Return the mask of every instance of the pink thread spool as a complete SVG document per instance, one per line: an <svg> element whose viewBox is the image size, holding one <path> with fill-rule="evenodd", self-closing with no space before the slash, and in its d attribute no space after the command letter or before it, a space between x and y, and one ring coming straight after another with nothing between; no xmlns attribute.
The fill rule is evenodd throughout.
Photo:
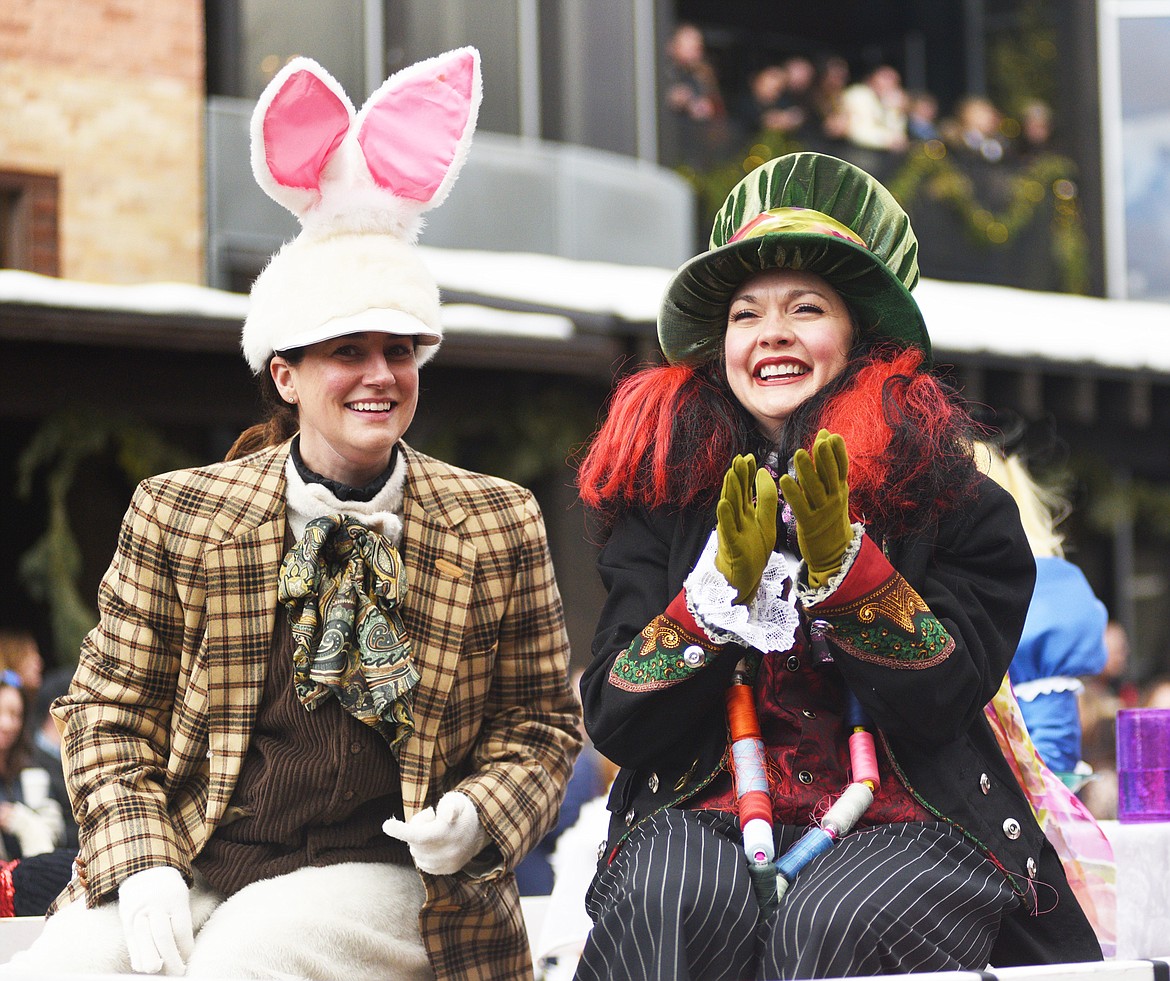
<svg viewBox="0 0 1170 981"><path fill-rule="evenodd" d="M1118 820L1123 823L1170 822L1170 709L1119 709L1116 718L1118 795Z"/></svg>

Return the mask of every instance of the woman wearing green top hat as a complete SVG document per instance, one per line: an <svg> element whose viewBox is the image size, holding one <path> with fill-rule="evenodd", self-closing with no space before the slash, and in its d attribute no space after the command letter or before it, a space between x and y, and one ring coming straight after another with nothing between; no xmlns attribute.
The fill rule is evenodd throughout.
<svg viewBox="0 0 1170 981"><path fill-rule="evenodd" d="M929 336L911 291L918 279L917 244L903 209L867 174L836 158L802 152L766 162L735 187L715 221L710 250L683 265L665 291L658 324L665 365L644 368L623 380L579 470L581 499L600 517L606 538L598 566L608 592L582 687L586 726L598 750L622 767L610 795L611 826L586 903L594 922L578 978L709 978L841 976L1101 959L1100 947L983 716L1016 649L1034 579L1034 564L1011 497L977 472L971 458L972 423L957 396L933 373Z"/></svg>

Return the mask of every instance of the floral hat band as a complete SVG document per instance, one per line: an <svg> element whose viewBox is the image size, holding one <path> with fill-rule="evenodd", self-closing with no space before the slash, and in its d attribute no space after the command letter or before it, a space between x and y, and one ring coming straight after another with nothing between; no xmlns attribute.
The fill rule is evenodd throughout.
<svg viewBox="0 0 1170 981"><path fill-rule="evenodd" d="M794 206L774 208L763 212L741 226L730 239L728 244L777 232L827 235L846 239L869 250L868 244L850 228L831 216L812 209Z"/></svg>

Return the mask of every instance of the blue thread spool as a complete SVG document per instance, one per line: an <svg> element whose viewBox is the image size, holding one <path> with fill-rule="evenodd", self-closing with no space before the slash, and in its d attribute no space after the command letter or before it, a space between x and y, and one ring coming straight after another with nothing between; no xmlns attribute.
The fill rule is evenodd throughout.
<svg viewBox="0 0 1170 981"><path fill-rule="evenodd" d="M779 875L790 881L814 858L832 848L834 838L820 827L809 829L802 838L793 845L776 863L776 868Z"/></svg>

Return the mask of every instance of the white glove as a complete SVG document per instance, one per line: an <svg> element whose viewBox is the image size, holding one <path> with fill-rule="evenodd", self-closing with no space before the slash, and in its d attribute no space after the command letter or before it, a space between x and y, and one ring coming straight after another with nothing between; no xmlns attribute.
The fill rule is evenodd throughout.
<svg viewBox="0 0 1170 981"><path fill-rule="evenodd" d="M188 887L181 873L171 866L158 866L133 874L121 883L118 890L119 911L133 972L179 976L185 973L187 961L193 950L193 931Z"/></svg>
<svg viewBox="0 0 1170 981"><path fill-rule="evenodd" d="M453 874L461 869L487 845L488 837L480 824L475 806L471 799L461 792L451 791L441 797L436 807L422 809L407 822L392 817L384 822L383 831L388 835L406 842L417 867L424 872L439 875Z"/></svg>
<svg viewBox="0 0 1170 981"><path fill-rule="evenodd" d="M9 805L4 822L4 829L16 837L19 843L22 857L27 858L52 851L54 847L54 838L50 823L30 807L20 802L14 802Z"/></svg>

